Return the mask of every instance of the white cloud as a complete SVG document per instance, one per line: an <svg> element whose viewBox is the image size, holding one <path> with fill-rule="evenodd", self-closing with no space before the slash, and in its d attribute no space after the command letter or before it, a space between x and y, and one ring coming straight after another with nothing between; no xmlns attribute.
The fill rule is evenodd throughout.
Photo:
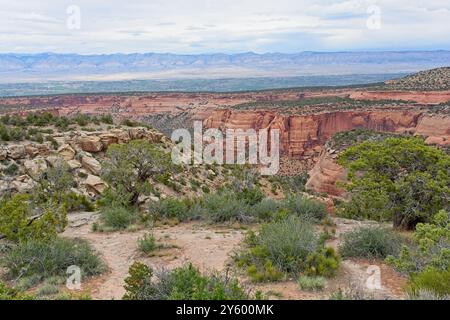
<svg viewBox="0 0 450 320"><path fill-rule="evenodd" d="M0 52L39 52L46 51L88 53L135 52L170 52L181 53L257 51L290 52L308 50L338 50L389 49L450 49L450 0L343 0L339 1L323 0L279 0L275 1L253 0L158 0L146 1L142 0L126 1L113 0L105 1L75 0L25 0L19 1L0 0ZM81 30L68 30L66 26L66 8L73 3L81 8ZM367 8L374 3L381 8L381 29L371 31L365 26L368 17Z"/></svg>

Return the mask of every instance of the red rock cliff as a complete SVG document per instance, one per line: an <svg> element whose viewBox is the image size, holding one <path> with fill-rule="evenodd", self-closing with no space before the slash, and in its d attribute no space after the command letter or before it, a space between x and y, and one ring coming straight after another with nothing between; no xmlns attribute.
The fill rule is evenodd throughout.
<svg viewBox="0 0 450 320"><path fill-rule="evenodd" d="M292 157L300 157L313 151L314 147L321 146L332 136L336 133L362 127L378 131L395 132L399 133L408 132L429 136L429 139L438 139L444 143L450 142L450 117L425 115L415 111L340 111L309 115L281 115L275 111L247 111L217 110L203 122L206 128L235 129L253 129L257 130L265 128L274 129L280 129L281 153Z"/></svg>

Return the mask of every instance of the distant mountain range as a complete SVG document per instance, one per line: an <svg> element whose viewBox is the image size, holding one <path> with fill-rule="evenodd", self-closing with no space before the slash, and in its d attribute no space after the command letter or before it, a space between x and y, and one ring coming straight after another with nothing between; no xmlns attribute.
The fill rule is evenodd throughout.
<svg viewBox="0 0 450 320"><path fill-rule="evenodd" d="M233 78L262 77L296 77L300 76L394 74L410 73L450 65L450 51L402 51L396 52L387 51L383 52L305 52L294 54L271 53L265 54L248 53L234 54L209 54L191 55L161 54L157 53L135 54L86 55L45 53L39 54L0 54L0 83L60 81L88 81L92 80L107 81L145 79L163 80L172 79L210 79Z"/></svg>

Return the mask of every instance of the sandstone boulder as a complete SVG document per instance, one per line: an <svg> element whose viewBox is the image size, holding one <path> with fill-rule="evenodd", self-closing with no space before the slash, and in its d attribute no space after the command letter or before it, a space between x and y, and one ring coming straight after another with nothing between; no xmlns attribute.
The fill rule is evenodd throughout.
<svg viewBox="0 0 450 320"><path fill-rule="evenodd" d="M80 146L83 151L94 152L99 152L103 150L103 145L101 140L100 137L96 136L85 136L80 138L78 142Z"/></svg>
<svg viewBox="0 0 450 320"><path fill-rule="evenodd" d="M110 132L116 136L118 140L118 143L121 144L127 143L131 140L130 136L128 132L120 129L114 129L110 131Z"/></svg>
<svg viewBox="0 0 450 320"><path fill-rule="evenodd" d="M76 154L75 150L68 144L63 144L57 151L58 155L59 155L64 158L64 160L68 161L74 159L74 158Z"/></svg>
<svg viewBox="0 0 450 320"><path fill-rule="evenodd" d="M63 158L57 155L50 155L45 158L49 166L54 167L61 165L65 162Z"/></svg>
<svg viewBox="0 0 450 320"><path fill-rule="evenodd" d="M11 189L19 193L23 193L31 191L36 185L36 182L31 179L28 175L23 175L18 177L11 182Z"/></svg>
<svg viewBox="0 0 450 320"><path fill-rule="evenodd" d="M73 160L68 160L67 163L72 171L73 170L83 167L82 166L82 165L78 160L72 159Z"/></svg>
<svg viewBox="0 0 450 320"><path fill-rule="evenodd" d="M100 162L95 159L95 158L85 155L82 157L81 163L83 168L84 168L90 172L95 175L100 175L101 171L101 166Z"/></svg>
<svg viewBox="0 0 450 320"><path fill-rule="evenodd" d="M93 175L88 175L88 176L84 182L84 184L88 190L95 192L96 194L100 194L104 191L107 186L107 185L100 177Z"/></svg>
<svg viewBox="0 0 450 320"><path fill-rule="evenodd" d="M35 147L35 146L31 144L28 144L24 146L25 148L25 150L28 156L34 158L32 157L37 157L35 156L39 155L39 149Z"/></svg>
<svg viewBox="0 0 450 320"><path fill-rule="evenodd" d="M25 160L24 165L25 170L26 172L32 179L37 180L42 172L46 170L47 168L47 163L45 159L41 157L36 157L35 159L29 160Z"/></svg>
<svg viewBox="0 0 450 320"><path fill-rule="evenodd" d="M25 149L27 154L31 157L40 156L45 156L49 154L50 152L50 144L48 143L38 144L34 143L30 143L30 144L25 145Z"/></svg>
<svg viewBox="0 0 450 320"><path fill-rule="evenodd" d="M22 145L16 144L18 145L8 145L7 149L8 151L8 157L15 160L18 159L25 158L26 156L26 150L24 146Z"/></svg>
<svg viewBox="0 0 450 320"><path fill-rule="evenodd" d="M158 143L162 142L162 140L164 136L162 133L157 132L147 131L147 137L148 141L154 143Z"/></svg>
<svg viewBox="0 0 450 320"><path fill-rule="evenodd" d="M147 138L147 129L143 127L136 127L128 129L128 132L131 140L134 140Z"/></svg>
<svg viewBox="0 0 450 320"><path fill-rule="evenodd" d="M110 133L104 133L99 136L104 149L106 149L112 144L117 144L119 141L117 135Z"/></svg>

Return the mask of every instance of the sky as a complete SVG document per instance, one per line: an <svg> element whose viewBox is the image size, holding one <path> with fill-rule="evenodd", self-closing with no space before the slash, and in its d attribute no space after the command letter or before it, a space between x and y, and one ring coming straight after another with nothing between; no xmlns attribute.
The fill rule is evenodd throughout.
<svg viewBox="0 0 450 320"><path fill-rule="evenodd" d="M31 53L48 52L88 54L166 52L182 54L254 52L258 53L275 52L291 53L306 51L420 50L450 50L450 0L444 0L294 0L141 0L38 0L0 0L0 53Z"/></svg>

